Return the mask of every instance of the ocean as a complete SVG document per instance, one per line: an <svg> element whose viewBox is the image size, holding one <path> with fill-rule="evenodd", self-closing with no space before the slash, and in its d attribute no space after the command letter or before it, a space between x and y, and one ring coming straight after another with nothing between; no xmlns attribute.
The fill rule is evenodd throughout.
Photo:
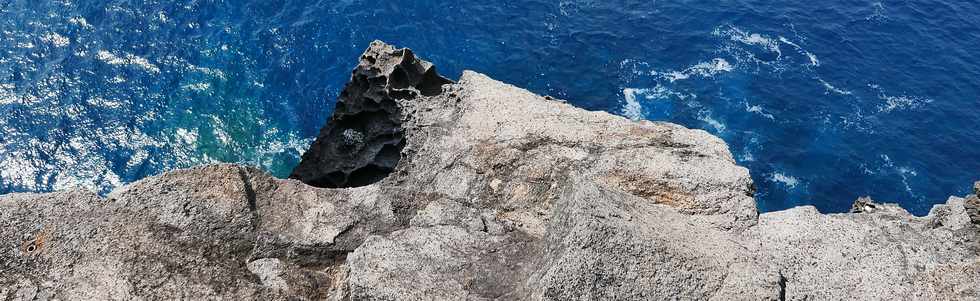
<svg viewBox="0 0 980 301"><path fill-rule="evenodd" d="M287 176L327 118L360 53L375 39L412 49L452 79L468 68L535 92L564 99L581 108L606 111L630 118L667 121L705 130L727 141L736 160L751 171L761 212L812 204L823 212L845 212L860 195L900 204L919 216L951 195L965 195L980 176L980 7L977 1L654 1L354 1L185 0L181 1L95 0L0 0L0 193L57 191L79 187L105 193L121 185L173 169L214 162L235 162L259 166L279 177Z"/></svg>

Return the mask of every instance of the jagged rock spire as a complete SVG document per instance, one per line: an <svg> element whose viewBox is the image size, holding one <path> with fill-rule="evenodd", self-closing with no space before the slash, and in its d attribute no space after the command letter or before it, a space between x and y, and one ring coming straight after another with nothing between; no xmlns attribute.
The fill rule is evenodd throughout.
<svg viewBox="0 0 980 301"><path fill-rule="evenodd" d="M414 101L420 97L437 95L442 92L442 85L453 82L439 75L431 63L417 58L410 49L399 49L377 40L365 51L337 103L332 117L307 152L303 155L301 163L294 169L290 177L316 187L355 187L369 185L382 179L395 169L400 160L402 150L405 145L402 108L404 101Z"/></svg>

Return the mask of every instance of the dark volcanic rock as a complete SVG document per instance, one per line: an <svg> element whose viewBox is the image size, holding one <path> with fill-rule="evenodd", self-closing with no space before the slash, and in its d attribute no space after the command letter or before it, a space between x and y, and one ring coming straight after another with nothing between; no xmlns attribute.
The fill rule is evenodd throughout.
<svg viewBox="0 0 980 301"><path fill-rule="evenodd" d="M588 112L467 70L458 83L447 84L428 63L416 59L411 53L377 42L365 53L335 115L293 176L318 186L346 188L316 188L294 179L280 180L255 169L233 165L212 165L171 172L122 187L103 199L91 193L17 194L0 197L0 300L137 300L178 299L213 300L614 300L977 300L980 295L980 227L976 224L978 197L954 198L934 207L928 216L916 218L895 204L878 204L866 198L855 203L855 214L820 214L812 205L758 215L748 170L736 164L723 141L705 132L667 123L631 120L601 112Z"/></svg>
<svg viewBox="0 0 980 301"><path fill-rule="evenodd" d="M400 102L413 100L421 96L433 96L442 92L442 86L453 82L440 76L432 64L419 59L408 49L396 49L391 46L376 42L360 57L360 62L339 98L332 117L309 150L303 155L301 163L295 168L290 177L316 187L332 188L365 186L377 182L392 172L400 160L402 150L405 145L402 106Z"/></svg>

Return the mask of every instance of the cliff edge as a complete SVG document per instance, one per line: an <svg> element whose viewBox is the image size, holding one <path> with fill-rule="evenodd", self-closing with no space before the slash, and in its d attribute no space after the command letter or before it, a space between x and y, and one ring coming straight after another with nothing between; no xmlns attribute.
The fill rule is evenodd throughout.
<svg viewBox="0 0 980 301"><path fill-rule="evenodd" d="M254 299L293 300L639 300L662 299L763 300L883 299L939 300L980 299L980 199L975 195L951 198L924 217L914 217L897 206L860 199L849 214L821 214L810 206L759 215L748 170L736 164L723 141L705 132L663 122L635 122L603 112L588 112L466 70L457 83L439 76L434 66L406 50L375 41L360 59L330 121L289 179L280 181L259 170L239 165L212 165L171 172L120 188L105 198L84 191L0 196L0 298L7 300Z"/></svg>

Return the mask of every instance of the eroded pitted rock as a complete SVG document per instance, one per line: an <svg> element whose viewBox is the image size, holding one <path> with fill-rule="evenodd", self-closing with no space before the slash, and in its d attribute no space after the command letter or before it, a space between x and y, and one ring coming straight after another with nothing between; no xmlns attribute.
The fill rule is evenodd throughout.
<svg viewBox="0 0 980 301"><path fill-rule="evenodd" d="M441 93L443 85L453 82L439 75L431 63L418 59L410 49L396 49L389 45L377 41L361 56L359 65L352 73L351 79L340 95L332 116L300 163L290 176L312 186L332 188L365 186L381 180L394 170L401 158L401 151L405 144L402 107L401 102L414 100L421 96L431 96Z"/></svg>

